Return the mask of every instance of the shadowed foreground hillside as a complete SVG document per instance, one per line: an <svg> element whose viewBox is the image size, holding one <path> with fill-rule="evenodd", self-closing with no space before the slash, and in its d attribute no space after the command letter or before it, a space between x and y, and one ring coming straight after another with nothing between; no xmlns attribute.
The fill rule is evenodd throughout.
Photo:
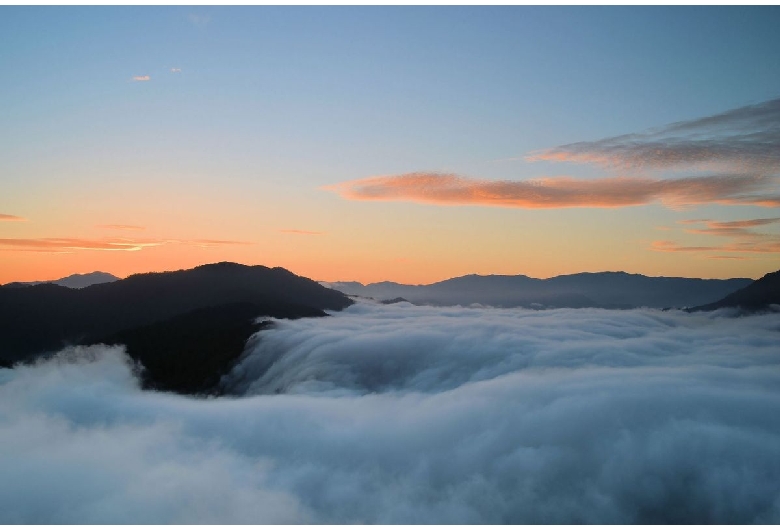
<svg viewBox="0 0 780 530"><path fill-rule="evenodd" d="M746 287L740 289L716 302L692 308L691 311L707 311L729 307L737 307L751 311L766 309L772 304L780 304L780 270L767 274Z"/></svg>
<svg viewBox="0 0 780 530"><path fill-rule="evenodd" d="M26 287L0 287L0 360L3 364L30 359L72 344L91 344L100 342L127 344L129 355L146 366L146 382L155 387L189 392L202 390L240 353L246 340L256 328L252 321L258 317L294 318L326 315L323 310L341 310L352 303L346 296L281 268L219 263L181 271L133 275L126 279L76 290L51 284L44 284Z"/></svg>

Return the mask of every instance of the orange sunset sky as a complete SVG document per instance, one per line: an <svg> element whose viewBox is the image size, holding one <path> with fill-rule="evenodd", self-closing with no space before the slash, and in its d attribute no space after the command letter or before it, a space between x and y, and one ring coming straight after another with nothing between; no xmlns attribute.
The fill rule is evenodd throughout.
<svg viewBox="0 0 780 530"><path fill-rule="evenodd" d="M716 278L759 277L780 267L780 47L778 9L716 8L329 8L5 8L0 23L0 68L8 74L0 89L4 125L0 134L0 283L51 279L98 270L124 277L132 273L179 269L222 260L282 267L313 279L428 283L464 274L523 274L542 278L575 272L617 270L649 275Z"/></svg>

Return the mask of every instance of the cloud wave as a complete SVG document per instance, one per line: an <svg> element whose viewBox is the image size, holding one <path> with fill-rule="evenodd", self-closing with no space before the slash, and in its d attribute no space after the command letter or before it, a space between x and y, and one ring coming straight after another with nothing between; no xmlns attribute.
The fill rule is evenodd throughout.
<svg viewBox="0 0 780 530"><path fill-rule="evenodd" d="M50 362L0 372L0 523L172 523L176 522L325 523L780 523L780 362L776 314L731 319L727 313L698 314L652 311L559 310L549 311L422 307L360 303L330 318L281 321L252 340L242 363L223 382L236 396L206 400L140 391L131 367L119 348L70 349Z"/></svg>
<svg viewBox="0 0 780 530"><path fill-rule="evenodd" d="M714 203L721 204L737 204L773 207L780 207L780 193L767 195L763 193L776 187L778 179L756 175L723 175L661 179L629 177L620 177L582 180L565 177L550 177L524 181L496 181L472 179L453 174L429 172L419 172L399 175L370 177L324 187L350 200L379 201L406 201L422 203L450 205L479 205L534 209L553 208L618 208L658 202L674 208L688 205Z"/></svg>

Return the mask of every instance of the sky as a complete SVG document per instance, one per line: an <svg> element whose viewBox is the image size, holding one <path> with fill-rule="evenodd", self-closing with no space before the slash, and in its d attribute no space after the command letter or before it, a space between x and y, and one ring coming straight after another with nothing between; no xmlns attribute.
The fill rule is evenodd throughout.
<svg viewBox="0 0 780 530"><path fill-rule="evenodd" d="M0 124L0 282L44 280L101 269L122 277L137 272L180 269L222 260L282 267L314 279L428 283L465 274L524 274L540 278L585 271L619 270L656 276L757 277L780 268L780 7L337 7L197 7L0 7Z"/></svg>

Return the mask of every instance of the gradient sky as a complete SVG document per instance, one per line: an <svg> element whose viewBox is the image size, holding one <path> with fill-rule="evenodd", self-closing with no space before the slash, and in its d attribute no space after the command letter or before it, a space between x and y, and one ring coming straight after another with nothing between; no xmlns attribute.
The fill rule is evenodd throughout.
<svg viewBox="0 0 780 530"><path fill-rule="evenodd" d="M50 279L99 269L117 274L176 269L222 260L282 267L315 279L426 283L464 274L526 274L537 278L584 271L620 270L651 275L702 277L758 277L780 266L780 8L696 7L502 7L498 8L142 7L0 7L0 282Z"/></svg>

